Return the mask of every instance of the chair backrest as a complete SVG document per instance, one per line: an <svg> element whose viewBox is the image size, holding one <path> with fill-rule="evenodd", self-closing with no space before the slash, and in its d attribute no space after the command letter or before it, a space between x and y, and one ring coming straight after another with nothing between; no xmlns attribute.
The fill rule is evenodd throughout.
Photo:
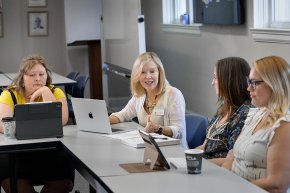
<svg viewBox="0 0 290 193"><path fill-rule="evenodd" d="M206 134L206 130L208 126L208 118L205 116L198 114L186 114L186 137L188 145L189 148L191 149L195 148L200 145L202 145L205 139Z"/></svg>
<svg viewBox="0 0 290 193"><path fill-rule="evenodd" d="M71 95L72 95L73 91L73 87L75 86L72 85L65 85L65 89L64 87L65 91L65 93ZM76 80L76 79L79 74L79 72L71 72L65 77L72 79L72 80Z"/></svg>
<svg viewBox="0 0 290 193"><path fill-rule="evenodd" d="M81 75L77 77L76 80L77 84L75 85L74 85L73 89L72 96L78 98L84 98L84 91L86 86L87 80L88 82L89 76L87 75Z"/></svg>

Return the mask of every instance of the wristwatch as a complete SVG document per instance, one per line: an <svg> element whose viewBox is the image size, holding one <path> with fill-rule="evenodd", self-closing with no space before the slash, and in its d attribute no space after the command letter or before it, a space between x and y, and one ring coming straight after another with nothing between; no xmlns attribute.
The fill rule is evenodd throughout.
<svg viewBox="0 0 290 193"><path fill-rule="evenodd" d="M160 126L157 132L158 134L162 134L163 130L162 126L161 128Z"/></svg>

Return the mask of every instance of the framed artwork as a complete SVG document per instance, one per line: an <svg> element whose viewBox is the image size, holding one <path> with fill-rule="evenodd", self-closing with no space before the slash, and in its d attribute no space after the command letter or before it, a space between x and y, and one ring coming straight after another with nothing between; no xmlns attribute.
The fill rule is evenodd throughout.
<svg viewBox="0 0 290 193"><path fill-rule="evenodd" d="M48 27L49 29L48 22L48 12L44 11L39 11L41 12L28 12L28 36L48 36Z"/></svg>
<svg viewBox="0 0 290 193"><path fill-rule="evenodd" d="M27 0L27 6L30 7L46 7L47 5L47 0Z"/></svg>
<svg viewBox="0 0 290 193"><path fill-rule="evenodd" d="M1 11L0 13L0 37L3 37L3 25L4 27L3 22L3 15Z"/></svg>

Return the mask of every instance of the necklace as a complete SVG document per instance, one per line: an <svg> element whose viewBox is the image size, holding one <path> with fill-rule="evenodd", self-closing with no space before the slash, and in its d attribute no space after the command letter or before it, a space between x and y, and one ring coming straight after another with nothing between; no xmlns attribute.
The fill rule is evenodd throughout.
<svg viewBox="0 0 290 193"><path fill-rule="evenodd" d="M206 138L213 141L219 141L225 146L228 151L229 149L227 144L222 138L221 140L219 135L224 131L228 124L228 122L226 122L222 124L217 127L217 122L222 119L221 115L220 118L219 116L213 124L212 124L208 130L207 135L206 133Z"/></svg>
<svg viewBox="0 0 290 193"><path fill-rule="evenodd" d="M148 114L151 114L153 110L156 105L156 100L158 95L156 95L154 99L154 100L150 106L149 104L150 102L148 98L147 97L146 95L145 108L145 109Z"/></svg>
<svg viewBox="0 0 290 193"><path fill-rule="evenodd" d="M228 124L228 122L226 122L222 124L217 127L217 123L222 119L221 115L220 117L218 117L215 121L210 127L208 130L206 137L209 139L214 140L221 140L219 139L220 138L216 139L213 137L218 137L218 135L222 133Z"/></svg>

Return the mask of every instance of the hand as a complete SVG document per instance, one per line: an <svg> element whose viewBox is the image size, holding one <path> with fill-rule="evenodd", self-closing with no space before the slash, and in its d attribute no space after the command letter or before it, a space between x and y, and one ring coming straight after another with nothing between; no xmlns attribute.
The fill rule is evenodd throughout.
<svg viewBox="0 0 290 193"><path fill-rule="evenodd" d="M222 167L227 169L230 170L231 170L234 159L234 155L233 150L230 150L227 155L224 161L221 165Z"/></svg>
<svg viewBox="0 0 290 193"><path fill-rule="evenodd" d="M34 102L36 98L43 96L52 95L52 93L50 89L46 86L44 86L38 89L30 96L28 96L28 97L30 101L30 102Z"/></svg>
<svg viewBox="0 0 290 193"><path fill-rule="evenodd" d="M231 161L235 160L234 159L234 154L232 148L229 152L228 150L228 153L226 157L226 160Z"/></svg>
<svg viewBox="0 0 290 193"><path fill-rule="evenodd" d="M147 123L144 129L145 132L150 133L157 131L159 129L159 125L152 123L150 119L150 115L149 115L145 118L147 119Z"/></svg>

